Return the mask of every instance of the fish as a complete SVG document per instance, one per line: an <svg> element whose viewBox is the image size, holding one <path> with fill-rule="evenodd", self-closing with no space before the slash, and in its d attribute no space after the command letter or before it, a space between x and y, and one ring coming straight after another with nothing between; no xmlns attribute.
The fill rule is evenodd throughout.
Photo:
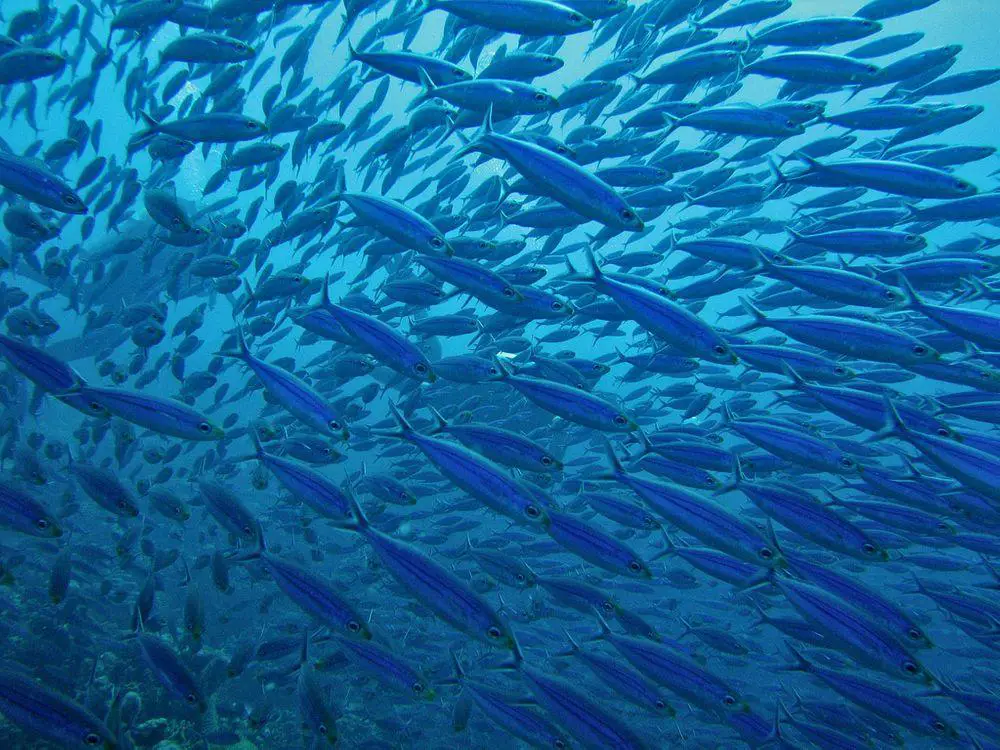
<svg viewBox="0 0 1000 750"><path fill-rule="evenodd" d="M102 721L81 705L57 691L47 687L23 672L7 667L0 676L0 691L2 711L6 717L36 735L72 747L103 747L109 750L120 746L115 737Z"/></svg>
<svg viewBox="0 0 1000 750"><path fill-rule="evenodd" d="M348 0L341 6L309 0L149 0L106 2L7 4L0 13L0 598L5 662L0 690L8 746L274 746L359 744L365 747L594 747L991 746L999 719L990 659L999 647L1000 325L1000 153L990 132L1000 88L988 18L972 2L865 0L847 8L777 0Z"/></svg>

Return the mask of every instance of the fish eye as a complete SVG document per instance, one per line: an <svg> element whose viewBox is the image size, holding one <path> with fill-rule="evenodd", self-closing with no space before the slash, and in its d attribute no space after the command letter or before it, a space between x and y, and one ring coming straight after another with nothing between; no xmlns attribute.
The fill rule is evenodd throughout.
<svg viewBox="0 0 1000 750"><path fill-rule="evenodd" d="M79 200L74 194L70 193L65 193L62 197L63 202L67 205L72 206L79 204Z"/></svg>
<svg viewBox="0 0 1000 750"><path fill-rule="evenodd" d="M198 701L197 696L193 693L188 692L185 696L185 700L188 704L195 705Z"/></svg>
<svg viewBox="0 0 1000 750"><path fill-rule="evenodd" d="M923 639L923 634L916 628L911 628L907 631L907 635L910 639L915 641Z"/></svg>
<svg viewBox="0 0 1000 750"><path fill-rule="evenodd" d="M49 523L47 519L41 518L36 521L36 525L38 529L44 530L49 527Z"/></svg>
<svg viewBox="0 0 1000 750"><path fill-rule="evenodd" d="M128 508L128 504L123 500L121 500L117 503L117 507L121 510L124 510Z"/></svg>
<svg viewBox="0 0 1000 750"><path fill-rule="evenodd" d="M898 297L897 296L892 290L886 290L884 294L885 298L889 300L894 300Z"/></svg>
<svg viewBox="0 0 1000 750"><path fill-rule="evenodd" d="M347 623L347 628L350 632L354 633L358 633L361 629L361 625L356 620L352 620Z"/></svg>
<svg viewBox="0 0 1000 750"><path fill-rule="evenodd" d="M615 416L613 420L614 424L619 426L623 426L628 423L628 419L623 415L620 414Z"/></svg>
<svg viewBox="0 0 1000 750"><path fill-rule="evenodd" d="M607 612L614 612L615 606L613 602L606 600L602 602L602 608Z"/></svg>
<svg viewBox="0 0 1000 750"><path fill-rule="evenodd" d="M569 20L575 23L579 23L582 22L582 18L579 14L575 13L573 13L569 15Z"/></svg>
<svg viewBox="0 0 1000 750"><path fill-rule="evenodd" d="M790 119L786 119L786 127L790 128L794 128L796 127L796 123L794 120Z"/></svg>
<svg viewBox="0 0 1000 750"><path fill-rule="evenodd" d="M341 429L342 425L338 420L334 419L328 422L327 425L330 429L336 431Z"/></svg>
<svg viewBox="0 0 1000 750"><path fill-rule="evenodd" d="M724 705L729 706L734 706L737 702L735 698L731 695L726 694L722 701Z"/></svg>
<svg viewBox="0 0 1000 750"><path fill-rule="evenodd" d="M328 730L325 724L322 724L318 725L317 730L321 735L326 735L328 731Z"/></svg>
<svg viewBox="0 0 1000 750"><path fill-rule="evenodd" d="M478 248L482 250L488 249L489 245L489 243L485 241L480 241L478 244Z"/></svg>
<svg viewBox="0 0 1000 750"><path fill-rule="evenodd" d="M908 234L905 239L906 242L912 244L919 242L921 238L919 235L913 234Z"/></svg>
<svg viewBox="0 0 1000 750"><path fill-rule="evenodd" d="M553 462L550 456L542 456L540 459L541 464L544 466L551 466Z"/></svg>
<svg viewBox="0 0 1000 750"><path fill-rule="evenodd" d="M876 549L875 545L869 542L867 542L862 545L862 551L868 555L872 555L876 553Z"/></svg>
<svg viewBox="0 0 1000 750"><path fill-rule="evenodd" d="M714 353L722 355L726 353L727 349L725 345L721 344L716 344L712 349Z"/></svg>
<svg viewBox="0 0 1000 750"><path fill-rule="evenodd" d="M254 121L250 120L248 120L245 124L248 130L254 130L258 128L258 124Z"/></svg>
<svg viewBox="0 0 1000 750"><path fill-rule="evenodd" d="M519 583L524 583L526 579L523 573L517 573L515 576L515 580Z"/></svg>
<svg viewBox="0 0 1000 750"><path fill-rule="evenodd" d="M854 461L846 456L840 458L838 463L845 468L850 468L854 466Z"/></svg>
<svg viewBox="0 0 1000 750"><path fill-rule="evenodd" d="M514 291L511 287L505 287L502 292L503 296L510 298L516 295Z"/></svg>
<svg viewBox="0 0 1000 750"><path fill-rule="evenodd" d="M936 732L941 733L945 732L946 726L943 722L939 720L934 720L931 725L932 729Z"/></svg>
<svg viewBox="0 0 1000 750"><path fill-rule="evenodd" d="M836 366L833 370L834 374L839 375L844 375L846 374L846 370L844 367L840 366Z"/></svg>
<svg viewBox="0 0 1000 750"><path fill-rule="evenodd" d="M247 535L251 535L252 534L252 530L250 526L249 525L245 525L242 529L243 533Z"/></svg>
<svg viewBox="0 0 1000 750"><path fill-rule="evenodd" d="M622 220L627 221L632 221L635 217L634 213L629 209L621 209L620 214L619 214Z"/></svg>
<svg viewBox="0 0 1000 750"><path fill-rule="evenodd" d="M90 746L94 746L98 745L101 741L101 737L97 733L93 732L88 732L85 736L83 740L85 745Z"/></svg>
<svg viewBox="0 0 1000 750"><path fill-rule="evenodd" d="M413 366L416 373L422 374L426 373L428 368L425 364L421 363L417 363Z"/></svg>
<svg viewBox="0 0 1000 750"><path fill-rule="evenodd" d="M494 367L490 367L488 371L489 375L497 375L499 371Z"/></svg>
<svg viewBox="0 0 1000 750"><path fill-rule="evenodd" d="M655 708L659 710L662 710L666 708L666 703L662 700L656 700L654 704Z"/></svg>
<svg viewBox="0 0 1000 750"><path fill-rule="evenodd" d="M197 427L198 431L202 433L202 434L206 434L211 433L212 429L211 425L207 422L203 422L205 421L199 423Z"/></svg>
<svg viewBox="0 0 1000 750"><path fill-rule="evenodd" d="M633 572L640 572L643 566L638 561L632 560L628 565L629 569Z"/></svg>
<svg viewBox="0 0 1000 750"><path fill-rule="evenodd" d="M772 550L767 547L763 547L765 548L760 549L758 554L761 558L765 560L769 560L773 558L774 554Z"/></svg>
<svg viewBox="0 0 1000 750"><path fill-rule="evenodd" d="M487 631L487 635L492 639L498 639L502 635L500 628L494 625L490 627Z"/></svg>
<svg viewBox="0 0 1000 750"><path fill-rule="evenodd" d="M102 408L100 404L95 401L91 401L88 405L89 409L94 412L100 412Z"/></svg>
<svg viewBox="0 0 1000 750"><path fill-rule="evenodd" d="M915 355L921 356L925 355L928 351L926 346L920 345L919 344L913 346L912 350Z"/></svg>
<svg viewBox="0 0 1000 750"><path fill-rule="evenodd" d="M535 518L539 517L540 513L539 509L533 505L529 505L525 507L525 514L530 518Z"/></svg>
<svg viewBox="0 0 1000 750"><path fill-rule="evenodd" d="M951 430L945 427L939 427L936 431L939 436L943 437L947 437L951 435Z"/></svg>
<svg viewBox="0 0 1000 750"><path fill-rule="evenodd" d="M566 743L561 739L556 739L552 745L558 750L562 750L566 747Z"/></svg>
<svg viewBox="0 0 1000 750"><path fill-rule="evenodd" d="M535 101L540 102L546 102L548 97L542 92L539 92L534 95Z"/></svg>
<svg viewBox="0 0 1000 750"><path fill-rule="evenodd" d="M903 664L903 670L908 674L912 675L918 673L919 669L917 665L910 661L908 661Z"/></svg>
<svg viewBox="0 0 1000 750"><path fill-rule="evenodd" d="M556 301L552 303L551 308L552 309L557 311L563 309L563 306L561 302Z"/></svg>
<svg viewBox="0 0 1000 750"><path fill-rule="evenodd" d="M444 242L442 238L437 236L435 236L430 239L430 243L432 247L439 248L443 246Z"/></svg>

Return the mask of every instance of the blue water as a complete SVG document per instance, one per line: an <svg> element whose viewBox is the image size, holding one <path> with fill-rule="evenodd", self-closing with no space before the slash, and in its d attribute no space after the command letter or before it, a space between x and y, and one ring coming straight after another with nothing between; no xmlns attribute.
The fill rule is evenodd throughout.
<svg viewBox="0 0 1000 750"><path fill-rule="evenodd" d="M169 19L139 30L110 30L126 3L90 3L6 1L0 8L0 28L20 37L0 43L0 81L17 45L59 52L68 62L59 73L0 85L0 148L40 159L70 133L87 136L45 168L72 184L97 156L109 163L80 194L91 209L86 216L59 213L0 191L0 315L3 333L72 366L82 383L182 401L227 433L218 442L183 439L116 416L90 416L45 393L13 365L0 365L0 481L47 507L62 529L59 538L32 537L0 519L3 663L92 712L123 747L182 747L514 748L528 746L467 699L485 683L508 703L545 720L568 747L627 747L584 728L621 723L647 747L823 747L817 726L839 731L843 747L998 747L998 498L897 435L884 441L788 388L781 372L701 360L697 369L657 374L642 364L655 353L694 356L652 336L642 316L609 323L580 314L547 320L512 319L428 273L412 251L398 252L371 272L364 249L385 248L385 234L344 205L320 231L267 248L284 224L274 197L290 179L308 196L287 218L337 199L334 169L343 171L347 191L385 196L432 220L444 237L525 242L513 257L483 261L490 270L539 265L547 273L532 284L578 310L610 297L567 273L589 269L585 246L608 272L622 252L662 252L625 285L656 281L706 326L727 334L750 321L739 300L760 301L772 280L759 270L732 269L713 287L723 263L677 271L690 256L669 243L723 234L777 252L791 242L786 230L819 231L795 205L837 189L822 185L798 194L775 184L771 157L786 176L803 167L793 152L820 138L849 132L816 119L735 169L723 185L774 185L755 203L718 209L678 203L640 212L645 231L615 233L586 218L568 229L527 229L512 222L535 198L514 192L496 212L473 192L489 180L512 184L519 176L501 160L457 153L478 127L445 127L411 138L373 167L368 148L409 119L422 87L348 60L348 44L446 58L471 73L518 49L519 35L457 26L441 8L400 24L414 2L353 3L358 15L345 35L343 3L321 22L305 56L291 56L325 4L271 8L221 29L255 47L236 80L245 93L226 107L265 124L278 107L295 103L302 118L290 131L234 145L237 149L268 140L289 149L253 186L239 190L240 171L205 195L233 148L213 141L166 165L126 146L144 127L139 110L168 123L192 106L224 64L160 66L160 53L183 34ZM595 511L580 492L601 491L643 508L623 481L606 481L608 438L617 456L642 452L636 431L594 428L544 409L507 382L426 382L400 374L365 346L321 338L295 322L318 303L328 276L330 299L378 318L419 348L430 364L466 353L498 358L514 372L583 388L632 419L644 434L740 454L754 479L788 482L818 499L900 504L900 499L866 492L857 472L837 475L751 445L722 419L726 402L738 419L773 418L804 435L834 440L855 460L907 480L912 457L921 487L941 488L934 533L829 505L888 550L888 562L860 561L807 539L732 490L733 468L714 468L688 489L700 502L738 518L770 545L867 585L920 625L934 647L910 651L950 697L870 662L833 636L818 646L761 622L805 616L765 574L742 587L707 574L664 547L713 547L648 508L658 528L631 528ZM564 464L562 472L520 470L483 458L486 469L538 493L543 512L564 513L635 553L652 574L647 578L586 558L545 525L502 516L437 470L434 457L398 439L390 403L428 433L433 406L452 424L483 423L529 437ZM635 674L588 606L559 600L548 586L496 580L469 547L524 563L532 577L574 579L604 592L612 632L638 637L628 616L645 621L662 647L725 683L737 706L712 707L661 684L669 712L643 709L601 681L569 652L570 638ZM304 461L358 502L373 527L450 572L516 635L524 667L503 647L446 621L354 528L351 517L323 518L252 455L254 430L269 453ZM562 143L584 123L606 129L605 139L653 136L640 153L580 164L585 171L645 162L665 144L718 151L711 164L670 176L672 186L721 168L752 139L684 127L625 133L622 122L670 95L664 84L651 99L622 107L638 84L623 73L615 98L496 123L500 132L540 131ZM852 368L859 376L837 385L877 392L940 419L990 458L979 470L996 480L996 385L980 390L981 414L951 413L949 396L976 390L912 373L900 362L840 356L837 346L809 347L766 327L738 339L808 350ZM919 43L871 62L881 65L943 45L962 45L949 74L996 66L997 10L988 0L940 0L926 9L884 20L876 36L821 47L836 56L878 37L920 31ZM255 554L262 534L269 554L310 570L354 607L381 648L422 675L421 697L364 668L345 651L342 633L310 616L279 589ZM632 55L644 75L682 53L649 59L656 42L740 3L702 1L677 23L639 35L630 25L591 49L615 15L588 31L529 43L563 60L562 68L531 83L557 97L604 63ZM852 271L940 257L951 242L988 264L977 281L996 285L997 214L982 221L919 224L904 215L890 228L924 235L927 247L902 258L845 252ZM237 351L237 331L246 333L252 355L294 373L329 404L351 436L317 430L239 361L216 354ZM890 703L878 717L794 665L791 645L818 668L871 680L896 698L933 710L946 729L920 732ZM994 146L999 89L992 85L920 103L977 106L982 114L917 140L931 151L942 146ZM941 331L918 312L852 307L818 298L766 310L769 316L846 314L921 336ZM51 729L66 718L19 718L8 682L0 687L0 747L86 747L85 739L54 741ZM694 104L738 78L725 104L762 106L776 102L783 81L743 72L747 59L731 75L696 81L682 100ZM741 42L776 21L853 15L860 2L796 0L777 18L718 31L715 42ZM189 247L167 244L144 199L162 189L210 241ZM133 637L139 629L166 645L200 688L206 710L193 710ZM85 490L71 466L100 465L136 499L137 517L117 517ZM207 482L227 487L260 525L243 537L222 526L203 494ZM875 104L891 87L834 88L808 96L830 115ZM926 301L986 312L998 297L969 301L967 280L914 283ZM482 332L420 337L413 328L425 317L474 314ZM393 301L383 285L418 277L445 290L437 304ZM339 120L347 129L293 164L294 141L319 120ZM996 190L997 158L946 167L984 193ZM232 655L259 645L284 646L284 655L226 674ZM209 253L238 259L239 272L201 279L189 265ZM870 189L850 205L928 206L937 202ZM157 510L153 497L164 489L191 508L180 522ZM317 734L316 710L301 707L307 678L334 725ZM856 131L857 143L826 159L859 159L864 144L900 130ZM266 300L260 292L279 271L298 276L298 288ZM881 632L875 613L826 592L841 610ZM970 603L959 612L920 592L915 579ZM997 349L979 343L968 354L996 379ZM568 383L573 356L606 365ZM162 87L183 69L193 71L174 96L163 99ZM838 269L836 253L814 252L801 262ZM627 467L643 479L681 484L684 460L669 478ZM628 0L634 18L672 0ZM52 230L45 238L24 236L25 214ZM143 590L155 600L140 624L134 610ZM388 496L386 476L409 492L403 503ZM757 228L724 232L726 223L750 217ZM557 679L547 701L533 674ZM364 110L386 81L389 88L375 111ZM364 370L348 369L347 356L368 356ZM961 341L944 355L954 363L967 353ZM710 285L706 296L683 289L695 280ZM954 690L979 694L983 703L958 700ZM454 653L470 683L455 680ZM305 667L299 644L311 636ZM251 75L274 60L252 88Z"/></svg>

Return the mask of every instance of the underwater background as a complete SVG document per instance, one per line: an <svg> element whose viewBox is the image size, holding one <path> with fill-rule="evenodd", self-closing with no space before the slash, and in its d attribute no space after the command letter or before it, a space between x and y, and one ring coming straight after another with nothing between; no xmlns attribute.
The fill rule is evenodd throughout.
<svg viewBox="0 0 1000 750"><path fill-rule="evenodd" d="M1000 314L1000 193L996 192L1000 6L991 0L429 0L72 1L0 1L0 604L0 747L275 748L1000 747Z"/></svg>

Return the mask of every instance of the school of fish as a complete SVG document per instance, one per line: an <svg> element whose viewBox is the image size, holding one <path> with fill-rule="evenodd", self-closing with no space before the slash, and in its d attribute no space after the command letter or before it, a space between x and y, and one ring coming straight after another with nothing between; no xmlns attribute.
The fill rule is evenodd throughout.
<svg viewBox="0 0 1000 750"><path fill-rule="evenodd" d="M977 63L959 37L934 46L950 14L975 6L998 43L997 12L969 0L153 0L6 0L0 7L0 463L0 748L200 748L612 748L1000 748L1000 311L1000 166L995 145L964 136L999 114L1000 66Z"/></svg>

